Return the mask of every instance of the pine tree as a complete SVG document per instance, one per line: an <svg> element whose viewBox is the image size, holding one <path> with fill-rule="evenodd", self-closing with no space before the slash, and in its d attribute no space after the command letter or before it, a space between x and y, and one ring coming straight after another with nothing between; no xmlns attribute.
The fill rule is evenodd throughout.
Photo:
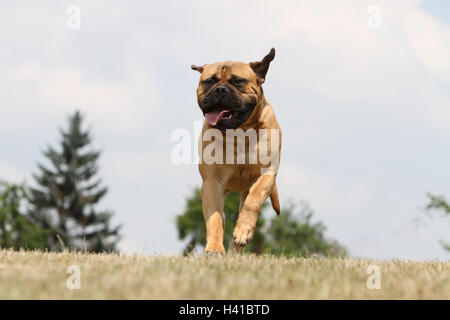
<svg viewBox="0 0 450 320"><path fill-rule="evenodd" d="M35 174L34 178L38 185L38 188L30 188L30 197L31 207L29 213L31 219L48 232L48 249L57 250L65 247L93 252L114 251L119 237L120 226L110 227L111 212L107 210L103 211L97 211L94 206L107 194L107 187L101 187L101 180L95 177L98 171L97 161L100 155L99 151L85 150L91 142L91 136L89 130L83 131L82 126L83 117L78 110L68 118L69 126L67 131L59 129L62 137L60 151L49 146L43 153L50 162L51 168L38 164L40 170L39 174Z"/></svg>

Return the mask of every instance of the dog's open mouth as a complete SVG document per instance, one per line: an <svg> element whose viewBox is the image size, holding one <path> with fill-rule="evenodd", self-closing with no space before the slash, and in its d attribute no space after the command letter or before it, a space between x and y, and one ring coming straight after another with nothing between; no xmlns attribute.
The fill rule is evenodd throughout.
<svg viewBox="0 0 450 320"><path fill-rule="evenodd" d="M232 112L231 110L225 109L223 110L216 110L206 113L205 114L205 118L208 123L212 126L214 126L223 119L224 120L229 120L237 116L237 112Z"/></svg>

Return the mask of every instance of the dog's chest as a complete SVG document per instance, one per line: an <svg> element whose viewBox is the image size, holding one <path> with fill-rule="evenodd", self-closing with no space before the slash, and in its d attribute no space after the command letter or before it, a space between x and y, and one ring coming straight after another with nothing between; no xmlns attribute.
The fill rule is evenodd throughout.
<svg viewBox="0 0 450 320"><path fill-rule="evenodd" d="M234 172L232 176L228 181L226 188L227 189L240 192L247 191L258 178L260 175L260 167L257 165L243 164L245 165L234 165Z"/></svg>

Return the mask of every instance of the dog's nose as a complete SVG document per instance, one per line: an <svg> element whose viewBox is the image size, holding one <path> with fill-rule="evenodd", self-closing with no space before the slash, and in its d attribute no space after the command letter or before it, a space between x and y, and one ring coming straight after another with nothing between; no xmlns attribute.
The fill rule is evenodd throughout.
<svg viewBox="0 0 450 320"><path fill-rule="evenodd" d="M229 88L227 86L223 85L220 85L214 88L214 93L218 96L224 96L229 93Z"/></svg>

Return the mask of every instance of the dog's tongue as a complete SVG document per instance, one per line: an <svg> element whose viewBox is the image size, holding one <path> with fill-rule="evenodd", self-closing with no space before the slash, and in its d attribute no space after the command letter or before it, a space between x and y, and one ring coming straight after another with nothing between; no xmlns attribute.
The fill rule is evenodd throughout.
<svg viewBox="0 0 450 320"><path fill-rule="evenodd" d="M213 111L205 114L205 118L208 123L212 126L215 126L221 119L226 113L231 112L228 110L223 110L221 111Z"/></svg>

